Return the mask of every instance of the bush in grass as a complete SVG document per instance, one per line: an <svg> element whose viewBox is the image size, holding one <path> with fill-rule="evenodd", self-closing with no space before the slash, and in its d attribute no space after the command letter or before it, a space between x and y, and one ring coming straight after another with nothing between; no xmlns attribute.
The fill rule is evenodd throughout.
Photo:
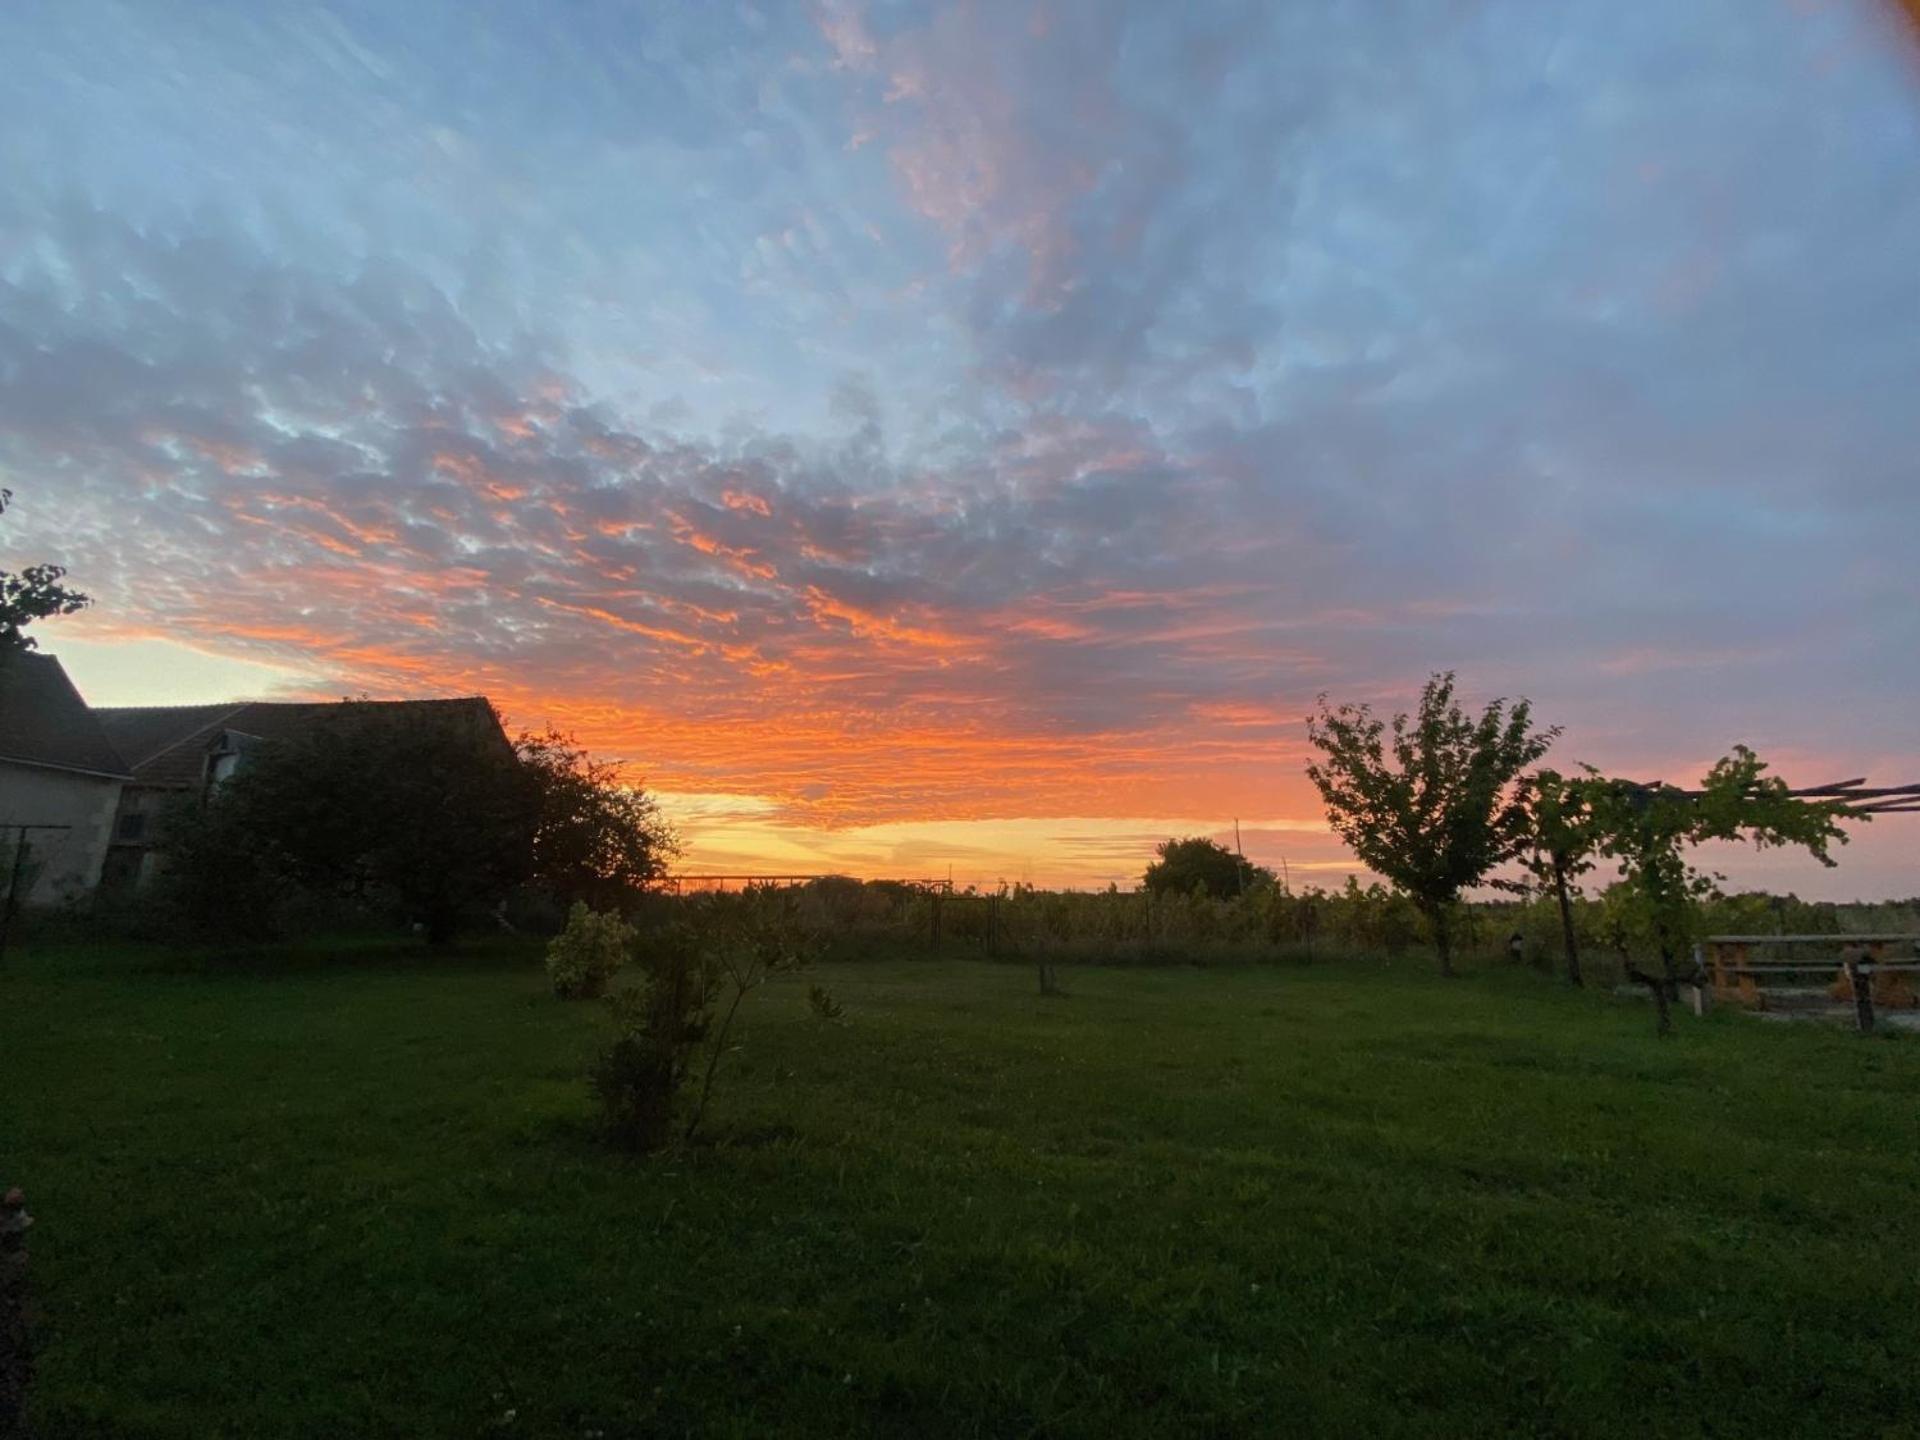
<svg viewBox="0 0 1920 1440"><path fill-rule="evenodd" d="M606 1136L616 1147L644 1153L663 1148L672 1138L675 1102L683 1071L683 1049L657 1041L640 1017L645 1008L643 991L629 989L611 998L617 1009L618 1039L595 1060L590 1076Z"/></svg>
<svg viewBox="0 0 1920 1440"><path fill-rule="evenodd" d="M565 928L547 946L545 964L555 995L565 999L597 998L605 994L607 984L623 963L634 933L618 914L593 912L584 902L576 902L571 908Z"/></svg>
<svg viewBox="0 0 1920 1440"><path fill-rule="evenodd" d="M659 1149L673 1137L677 1098L710 1028L721 976L693 928L682 925L669 928L650 940L642 959L648 975L645 986L624 989L609 997L616 1039L596 1060L590 1079L609 1140L623 1148L644 1152Z"/></svg>
<svg viewBox="0 0 1920 1440"><path fill-rule="evenodd" d="M286 932L284 912L289 889L269 859L254 842L235 806L216 802L203 805L188 797L167 805L159 814L159 852L162 863L150 895L132 901L151 910L156 928L169 939L225 943L254 943L278 938Z"/></svg>
<svg viewBox="0 0 1920 1440"><path fill-rule="evenodd" d="M836 1022L844 1016L844 1007L835 999L827 988L817 984L810 987L808 998L811 1011L815 1018L823 1022Z"/></svg>
<svg viewBox="0 0 1920 1440"><path fill-rule="evenodd" d="M803 968L817 952L820 943L800 919L791 896L751 894L708 898L689 924L670 927L651 940L640 957L648 976L644 987L624 990L611 998L616 1034L613 1044L596 1059L590 1078L610 1140L624 1148L650 1152L675 1139L691 1140L698 1130L740 1009L749 995L774 976Z"/></svg>

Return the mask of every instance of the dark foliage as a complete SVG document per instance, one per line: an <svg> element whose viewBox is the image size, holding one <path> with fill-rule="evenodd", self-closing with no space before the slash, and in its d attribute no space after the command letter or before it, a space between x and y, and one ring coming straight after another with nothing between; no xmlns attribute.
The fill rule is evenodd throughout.
<svg viewBox="0 0 1920 1440"><path fill-rule="evenodd" d="M518 762L497 727L474 723L472 717L349 701L323 722L250 753L242 770L218 788L191 823L175 826L168 838L169 885L188 910L205 917L292 890L397 912L400 918L420 925L434 944L450 940L460 922L499 904L530 872L535 806ZM231 901L220 898L230 885L237 893Z"/></svg>
<svg viewBox="0 0 1920 1440"><path fill-rule="evenodd" d="M177 929L200 938L255 939L270 934L289 905L300 902L344 906L422 926L433 943L445 943L459 926L499 912L510 896L528 897L528 908L561 914L576 900L619 910L661 874L675 844L652 799L560 735L524 736L514 745L474 713L350 702L303 731L247 751L242 769L206 799L171 817L162 835L167 867L159 896Z"/></svg>
<svg viewBox="0 0 1920 1440"><path fill-rule="evenodd" d="M659 881L679 848L654 799L637 785L623 782L617 765L595 761L569 737L551 729L542 735L523 733L513 747L532 797L533 819L528 880L534 888L566 906L582 901L595 910L626 909L637 894Z"/></svg>
<svg viewBox="0 0 1920 1440"><path fill-rule="evenodd" d="M823 1022L835 1022L844 1017L844 1006L834 998L829 989L823 985L815 984L809 988L808 997L809 1006L814 1018Z"/></svg>
<svg viewBox="0 0 1920 1440"><path fill-rule="evenodd" d="M26 626L38 620L74 613L92 604L90 597L62 584L66 571L59 565L45 563L26 566L19 573L0 571L0 657L11 651L36 649L37 641L25 633ZM4 514L12 500L12 491L0 487L0 514Z"/></svg>
<svg viewBox="0 0 1920 1440"><path fill-rule="evenodd" d="M156 884L151 909L158 922L158 932L165 937L227 943L265 941L278 935L292 882L272 863L272 852L253 828L254 817L248 807L235 803L202 804L182 797L160 816L159 841L165 862Z"/></svg>
<svg viewBox="0 0 1920 1440"><path fill-rule="evenodd" d="M681 924L657 933L641 951L647 974L645 986L621 991L610 999L616 1026L615 1040L596 1060L589 1076L608 1138L619 1147L644 1153L664 1147L674 1136L678 1098L712 1026L714 1004L722 978L693 928Z"/></svg>
<svg viewBox="0 0 1920 1440"><path fill-rule="evenodd" d="M1147 867L1142 878L1145 889L1156 894L1198 892L1215 899L1226 899L1264 884L1273 884L1275 877L1272 871L1256 865L1207 837L1168 839L1157 846L1158 859Z"/></svg>
<svg viewBox="0 0 1920 1440"><path fill-rule="evenodd" d="M744 1002L774 976L803 969L820 952L819 940L801 920L793 893L749 892L740 895L699 897L689 909L685 923L667 928L641 946L639 958L648 975L644 987L623 991L611 998L618 1032L612 1045L598 1057L590 1076L610 1140L626 1149L659 1150L675 1136L690 1142L698 1131Z"/></svg>

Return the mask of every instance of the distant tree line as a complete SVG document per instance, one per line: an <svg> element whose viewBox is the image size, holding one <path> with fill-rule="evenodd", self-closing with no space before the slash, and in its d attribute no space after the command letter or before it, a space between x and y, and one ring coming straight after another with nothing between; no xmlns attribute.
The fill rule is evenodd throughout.
<svg viewBox="0 0 1920 1440"><path fill-rule="evenodd" d="M1430 945L1430 927L1408 895L1382 881L1353 878L1336 887L1263 884L1224 899L1193 890L1047 890L1025 885L944 890L831 876L777 892L799 926L822 940L825 958L845 961L937 955L1104 966L1299 963L1416 954ZM1696 925L1714 931L1826 933L1920 928L1920 900L1840 904L1748 892L1700 896ZM1486 888L1459 902L1452 921L1456 958L1470 954L1482 962L1512 957L1511 937L1523 937L1518 958L1531 967L1554 963L1561 948L1560 918L1552 895L1529 881L1509 891ZM1575 894L1570 908L1583 955L1608 983L1626 978L1625 965L1658 961L1640 927L1629 890L1618 881ZM665 897L649 908L648 925L673 920L695 907L690 897Z"/></svg>
<svg viewBox="0 0 1920 1440"><path fill-rule="evenodd" d="M1157 847L1157 859L1144 871L1143 888L1155 894L1196 892L1217 899L1228 898L1276 881L1274 871L1248 862L1243 856L1206 837L1168 839Z"/></svg>

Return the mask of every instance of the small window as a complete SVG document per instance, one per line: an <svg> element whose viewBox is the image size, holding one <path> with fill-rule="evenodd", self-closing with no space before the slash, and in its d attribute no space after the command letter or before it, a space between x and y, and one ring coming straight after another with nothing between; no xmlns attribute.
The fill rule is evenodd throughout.
<svg viewBox="0 0 1920 1440"><path fill-rule="evenodd" d="M117 838L122 841L137 841L144 838L147 815L143 813L134 812L119 815L117 829Z"/></svg>

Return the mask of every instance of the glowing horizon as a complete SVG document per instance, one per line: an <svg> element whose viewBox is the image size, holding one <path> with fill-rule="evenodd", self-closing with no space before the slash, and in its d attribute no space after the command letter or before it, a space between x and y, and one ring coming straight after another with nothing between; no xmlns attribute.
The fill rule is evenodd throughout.
<svg viewBox="0 0 1920 1440"><path fill-rule="evenodd" d="M1373 878L1331 834L1303 777L1292 775L1307 813L1292 815L1113 814L996 815L822 823L817 815L767 794L662 789L640 762L632 762L634 780L657 799L683 844L675 872L686 876L835 874L864 879L951 879L957 886L1020 883L1079 889L1134 886L1162 840L1199 834L1241 848L1249 859L1300 885L1340 886L1351 875L1368 884ZM194 704L217 700L319 698L365 693L381 699L421 694L418 686L376 690L348 685L325 687L289 668L213 658L206 669L184 665L191 686L212 675L237 682L224 690L176 689L181 657L198 655L192 648L158 640L89 642L68 637L63 658L83 692L96 704ZM1832 899L1908 898L1897 884L1872 893L1855 884L1858 866L1826 871L1797 855L1765 855L1722 845L1712 861L1732 875L1732 888L1767 888ZM1853 829L1854 844L1838 851L1844 863L1865 843L1888 834L1896 856L1911 855L1913 818L1899 815ZM621 730L584 731L570 731L603 758L628 754L634 737ZM561 724L573 707L548 707L533 721L502 707L510 732ZM1795 755L1802 769L1836 779L1843 766ZM1691 779L1706 766L1705 760L1664 770L1674 780ZM480 693L455 685L430 687L433 694ZM144 650L143 663L127 663L126 652ZM1636 775L1653 774L1646 766L1628 767Z"/></svg>
<svg viewBox="0 0 1920 1440"><path fill-rule="evenodd" d="M1567 733L1556 759L1684 780L1742 741L1795 781L1920 778L1920 586L1908 550L1920 526L1919 288L1920 174L1920 74L1905 20L1886 3L1545 7L1510 1L1411 19L1326 0L1284 7L857 3L475 18L459 5L318 6L235 19L82 1L0 16L0 46L26 63L0 97L0 477L18 496L0 531L0 565L58 559L100 605L41 632L94 701L484 693L518 726L567 730L668 797L689 835L689 869L810 868L1097 885L1137 877L1159 838L1242 828L1250 859L1338 880L1349 869L1301 772L1315 694L1404 709L1429 671L1453 668L1469 701L1524 694ZM1920 894L1920 823L1897 816L1863 829L1835 872L1778 856L1735 856L1731 880L1830 896Z"/></svg>

